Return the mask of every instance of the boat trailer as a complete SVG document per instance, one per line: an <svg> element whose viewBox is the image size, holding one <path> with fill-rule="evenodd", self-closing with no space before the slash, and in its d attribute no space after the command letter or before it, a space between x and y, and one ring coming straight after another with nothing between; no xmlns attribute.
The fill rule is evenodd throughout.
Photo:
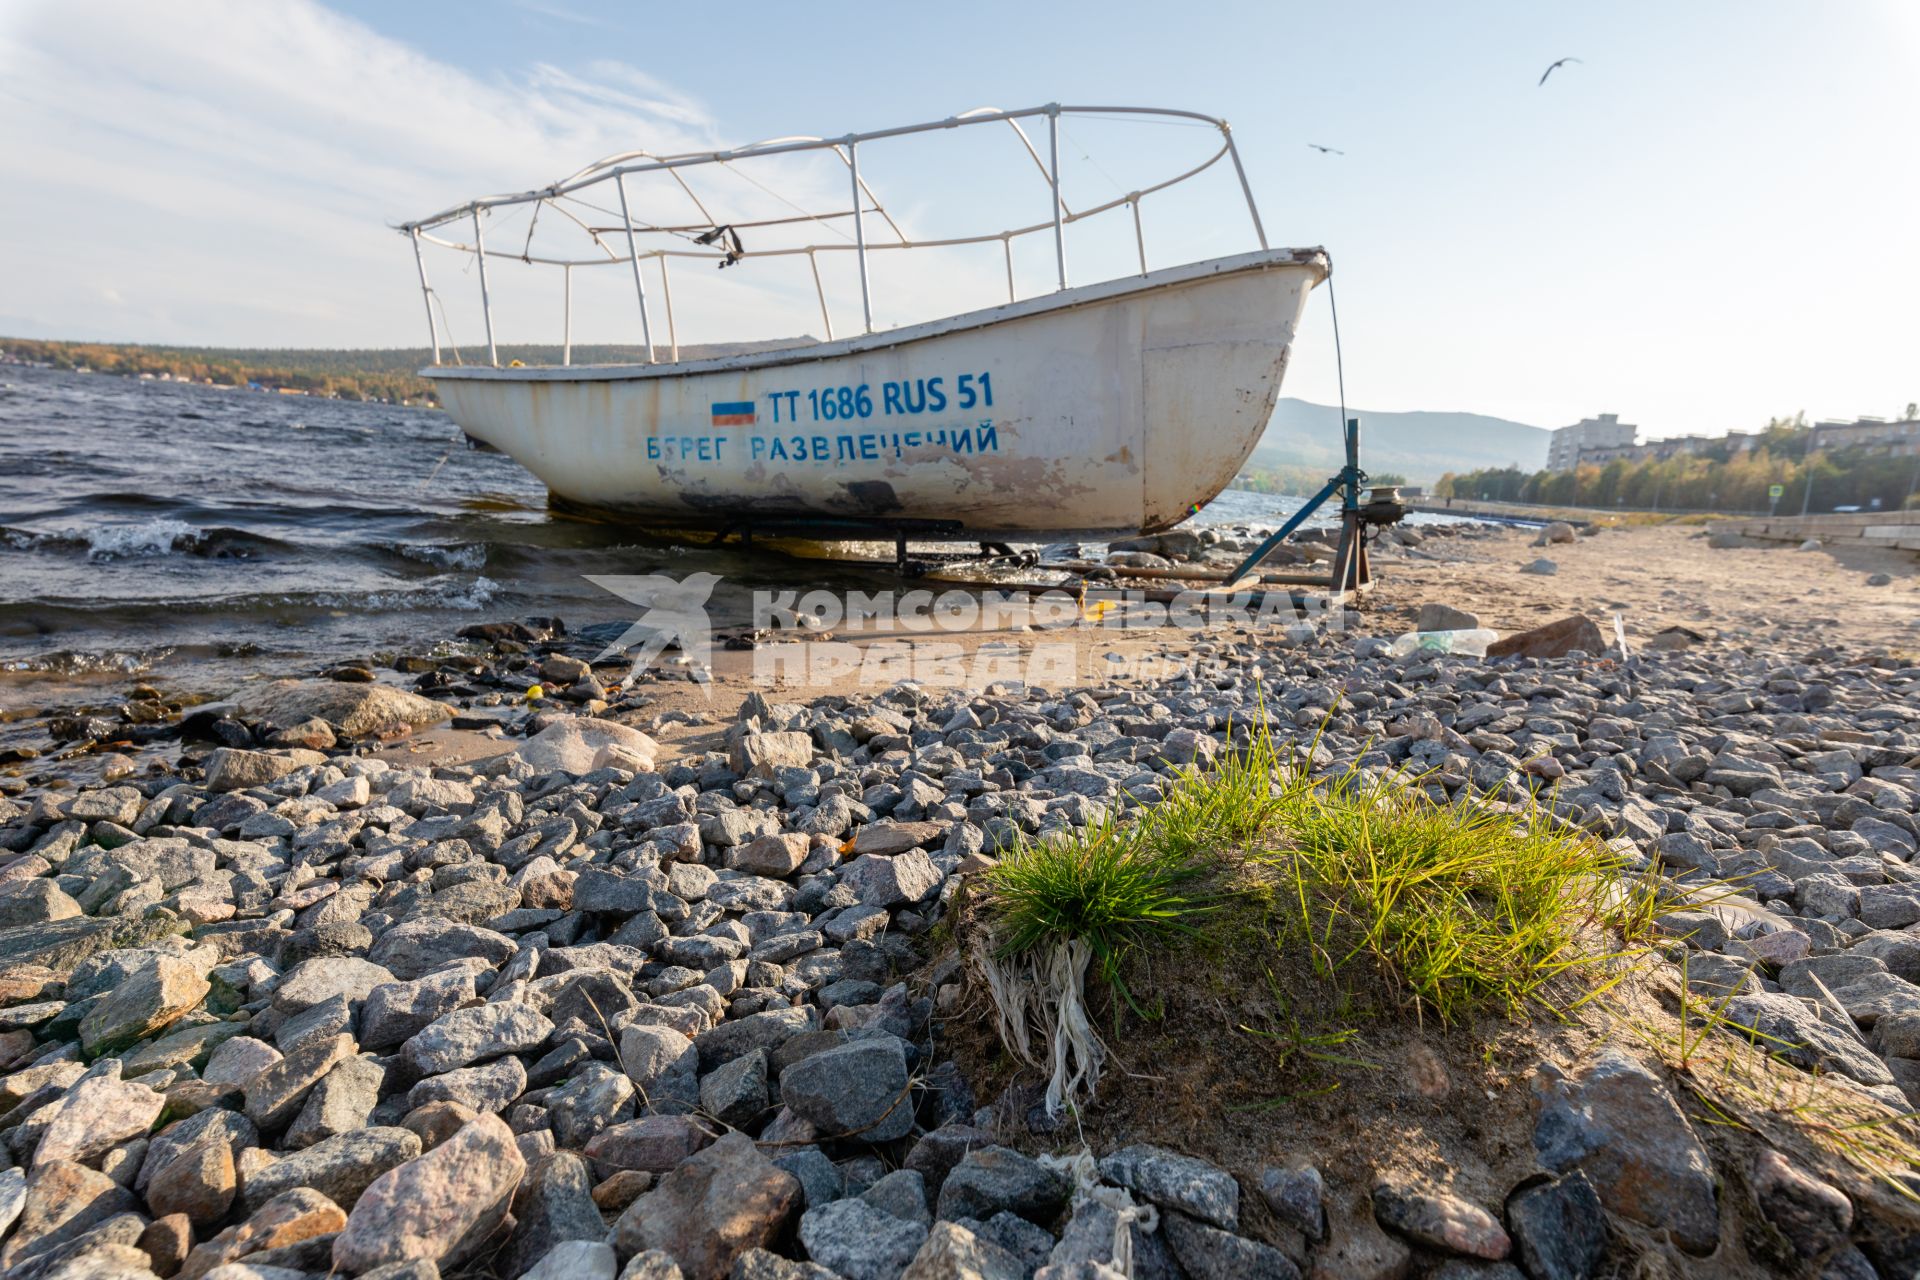
<svg viewBox="0 0 1920 1280"><path fill-rule="evenodd" d="M978 550L909 550L909 541L968 542L959 522L937 520L794 517L740 521L719 532L714 546L738 538L740 547L753 548L756 538L790 538L817 541L892 541L893 561L844 560L843 565L892 570L904 578L921 578L964 567L1010 570L1041 569L1070 574L1082 587L1127 580L1209 583L1212 590L1231 591L1257 578L1257 584L1323 588L1331 602L1368 592L1374 584L1368 545L1382 530L1403 520L1409 512L1396 486L1371 485L1359 464L1360 418L1344 422L1345 466L1232 571L1196 566L1135 568L1078 560L1042 562L1036 552L1017 550L1005 542L977 541ZM1340 529L1329 573L1257 573L1260 563L1336 495L1340 500ZM1057 590L1059 584L1001 582L1003 589ZM1148 598L1170 601L1181 592L1172 588L1149 592Z"/></svg>
<svg viewBox="0 0 1920 1280"><path fill-rule="evenodd" d="M1380 530L1402 521L1408 513L1395 486L1367 486L1368 474L1359 466L1360 418L1347 418L1344 425L1345 465L1272 535L1260 544L1227 579L1229 587L1246 580L1272 551L1337 494L1341 501L1341 526L1329 578L1324 581L1333 598L1370 590L1373 584L1368 544ZM1321 585L1323 580L1314 575L1268 575L1263 575L1264 581L1291 582L1300 585Z"/></svg>

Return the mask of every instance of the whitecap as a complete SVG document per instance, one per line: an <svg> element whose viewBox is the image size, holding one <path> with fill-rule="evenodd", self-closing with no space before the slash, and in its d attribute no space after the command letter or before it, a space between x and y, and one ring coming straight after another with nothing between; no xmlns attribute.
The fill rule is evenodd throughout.
<svg viewBox="0 0 1920 1280"><path fill-rule="evenodd" d="M105 526L71 532L68 536L85 538L88 560L97 561L168 554L178 549L190 548L201 539L201 531L181 520L157 518L142 523Z"/></svg>
<svg viewBox="0 0 1920 1280"><path fill-rule="evenodd" d="M485 567L489 549L483 544L457 544L413 543L395 541L384 541L373 544L385 548L406 559L449 570L474 571Z"/></svg>

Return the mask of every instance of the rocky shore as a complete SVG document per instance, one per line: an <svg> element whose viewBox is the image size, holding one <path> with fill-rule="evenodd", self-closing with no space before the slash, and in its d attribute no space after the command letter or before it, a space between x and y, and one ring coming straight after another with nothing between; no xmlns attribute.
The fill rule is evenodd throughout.
<svg viewBox="0 0 1920 1280"><path fill-rule="evenodd" d="M463 650L270 686L178 714L127 707L173 736L72 786L0 779L0 1274L9 1280L479 1276L656 1280L1108 1280L1112 1277L1583 1277L1682 1274L1908 1278L1920 1267L1920 1169L1843 1158L1780 1115L1731 1136L1702 1105L1701 1075L1624 1032L1519 1073L1527 1126L1456 1164L1360 1172L1366 1142L1292 1131L1284 1111L1234 1120L1270 1161L1176 1149L1154 1131L1089 1152L1023 1081L987 1093L948 1049L959 1022L981 1019L946 930L957 894L1007 846L1158 801L1173 773L1233 750L1259 717L1313 769L1411 770L1435 798L1541 804L1667 882L1646 989L1685 992L1737 1039L1898 1135L1920 1098L1920 665L1911 653L1844 642L1767 646L1676 628L1623 661L1591 621L1519 637L1508 657L1388 656L1386 638L1318 627L1207 639L1196 664L1168 680L1061 689L894 687L787 704L756 692L705 715L626 700L551 620L504 620L475 629ZM411 732L439 724L470 733L485 749L421 764L402 755ZM124 722L60 725L61 741L111 740ZM1377 1124L1419 1128L1410 1103Z"/></svg>

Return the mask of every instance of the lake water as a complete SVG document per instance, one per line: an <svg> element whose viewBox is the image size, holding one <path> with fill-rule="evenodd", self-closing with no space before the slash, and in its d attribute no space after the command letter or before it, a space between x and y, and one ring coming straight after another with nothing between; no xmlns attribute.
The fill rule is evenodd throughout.
<svg viewBox="0 0 1920 1280"><path fill-rule="evenodd" d="M0 671L16 672L0 701L23 673L185 673L185 667L293 670L448 636L468 621L557 614L571 625L629 617L631 609L582 575L713 572L725 580L714 599L716 624L745 622L753 589L821 586L878 591L899 582L890 574L776 555L667 545L627 530L550 515L543 486L507 456L468 449L453 422L438 411L0 366ZM1277 524L1300 500L1229 490L1195 520L1201 524Z"/></svg>

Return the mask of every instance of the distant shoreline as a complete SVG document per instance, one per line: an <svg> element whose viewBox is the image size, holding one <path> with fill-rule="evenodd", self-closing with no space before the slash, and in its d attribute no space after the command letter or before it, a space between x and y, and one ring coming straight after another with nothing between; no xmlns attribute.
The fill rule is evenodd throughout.
<svg viewBox="0 0 1920 1280"><path fill-rule="evenodd" d="M417 372L434 361L427 348L221 348L0 337L0 366L19 365L336 399L439 408L434 386ZM580 344L571 351L576 365L643 362L645 354L640 346ZM683 346L682 358L699 358L790 346L813 340L804 337L760 342ZM531 365L562 363L559 345L500 345L500 362L517 360ZM448 347L442 354L447 363L463 363L460 351Z"/></svg>

